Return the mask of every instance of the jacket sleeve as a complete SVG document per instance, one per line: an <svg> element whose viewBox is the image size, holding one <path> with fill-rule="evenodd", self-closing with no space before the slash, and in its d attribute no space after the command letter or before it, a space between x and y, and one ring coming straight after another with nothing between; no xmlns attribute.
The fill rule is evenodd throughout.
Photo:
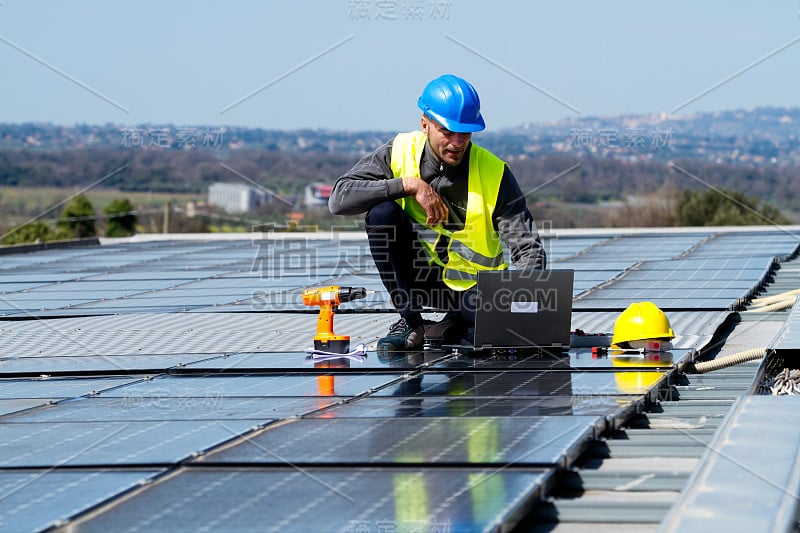
<svg viewBox="0 0 800 533"><path fill-rule="evenodd" d="M387 200L393 200L406 196L403 187L401 178L394 178L390 165L391 157L391 140L378 149L364 157L352 167L349 171L338 178L335 183L329 201L329 211L335 215L355 215L367 212L372 206Z"/></svg>
<svg viewBox="0 0 800 533"><path fill-rule="evenodd" d="M512 264L518 269L546 269L546 253L538 232L535 221L528 208L525 197L511 171L506 164L494 213L494 225L504 244L508 247Z"/></svg>

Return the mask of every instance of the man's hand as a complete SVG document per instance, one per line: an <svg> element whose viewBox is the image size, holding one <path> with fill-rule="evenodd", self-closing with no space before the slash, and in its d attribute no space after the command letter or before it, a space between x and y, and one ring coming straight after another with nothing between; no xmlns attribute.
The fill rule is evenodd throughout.
<svg viewBox="0 0 800 533"><path fill-rule="evenodd" d="M426 224L432 226L448 221L448 210L442 199L434 189L422 179L418 178L402 178L404 191L409 195L414 197L417 202L422 206L427 215Z"/></svg>

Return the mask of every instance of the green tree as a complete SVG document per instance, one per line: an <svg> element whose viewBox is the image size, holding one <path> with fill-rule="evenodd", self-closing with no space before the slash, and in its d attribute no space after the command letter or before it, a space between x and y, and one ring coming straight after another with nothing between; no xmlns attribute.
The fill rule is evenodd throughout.
<svg viewBox="0 0 800 533"><path fill-rule="evenodd" d="M732 190L720 190L710 189L702 192L687 190L681 191L678 196L677 209L677 225L684 226L758 225L777 224L787 224L788 220L781 214L780 210L766 203L759 205L759 199L749 197L740 191Z"/></svg>
<svg viewBox="0 0 800 533"><path fill-rule="evenodd" d="M133 206L127 198L117 199L110 202L102 211L107 215L106 221L105 234L108 237L124 237L134 235L137 222L137 218L133 212Z"/></svg>
<svg viewBox="0 0 800 533"><path fill-rule="evenodd" d="M35 221L23 225L17 228L11 230L4 235L0 243L7 245L27 243L44 242L48 240L52 240L54 237L52 229L46 222L40 221Z"/></svg>
<svg viewBox="0 0 800 533"><path fill-rule="evenodd" d="M71 200L62 211L56 223L57 228L64 231L72 238L84 238L96 236L95 213L91 203L82 193Z"/></svg>

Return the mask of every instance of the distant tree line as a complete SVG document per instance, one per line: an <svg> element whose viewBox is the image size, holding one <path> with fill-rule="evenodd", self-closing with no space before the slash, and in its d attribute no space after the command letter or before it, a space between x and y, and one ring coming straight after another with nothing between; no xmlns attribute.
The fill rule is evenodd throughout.
<svg viewBox="0 0 800 533"><path fill-rule="evenodd" d="M800 212L800 167L742 167L696 162L634 162L593 157L543 156L535 158L513 158L508 161L537 220L545 220L557 227L594 226L661 226L787 223L779 208ZM56 151L0 150L0 185L34 187L71 187L95 184L119 190L204 194L209 184L220 181L247 182L260 185L288 196L301 195L306 184L333 181L355 163L359 156L336 154L303 154L257 151L238 151L225 154L202 151L91 149ZM22 226L4 229L3 244L86 237L95 235L124 236L138 231L155 232L162 231L163 215L136 216L136 206L126 199L113 200L99 215L87 199L78 195L65 206L55 224L37 220ZM177 211L169 230L200 232L229 225L220 214L206 211L193 218ZM357 218L332 217L324 208L306 212L302 223L322 228L357 222ZM289 219L291 208L269 203L252 214L255 218L281 225ZM605 202L615 202L618 207L605 209ZM250 221L239 222L246 229Z"/></svg>
<svg viewBox="0 0 800 533"><path fill-rule="evenodd" d="M176 193L205 193L209 184L220 181L243 182L242 176L255 183L289 194L293 192L301 193L306 184L317 182L331 182L354 163L354 156L327 154L304 155L274 152L236 152L223 159L212 152L196 151L161 150L77 149L51 152L18 150L0 150L0 185L39 187L62 187L91 184L118 169L126 167L102 182L102 186L127 191L142 191Z"/></svg>
<svg viewBox="0 0 800 533"><path fill-rule="evenodd" d="M83 194L78 194L63 207L54 225L42 220L35 220L7 230L0 240L0 244L4 245L90 238L98 235L98 219L105 220L105 237L120 237L131 236L136 232L137 218L132 204L127 198L116 199L109 203L103 210L104 217L98 217L91 203Z"/></svg>
<svg viewBox="0 0 800 533"><path fill-rule="evenodd" d="M701 191L687 190L677 191L666 188L641 197L634 205L626 202L623 207L606 213L592 225L605 226L664 226L781 225L789 223L778 209L755 198L734 190L712 189ZM96 237L104 228L105 237L123 237L135 234L139 220L134 207L127 198L114 199L103 210L103 216L98 216L89 200L82 194L73 198L65 205L54 224L41 220L35 220L6 231L0 241L4 245ZM348 218L333 217L324 207L306 211L302 224L295 222L261 224L261 230L283 228L290 231L324 229L336 226L343 228L348 226ZM227 224L223 215L222 221L205 219L201 216L190 218L184 215L171 223L170 232L207 232L216 227L218 231L248 231L254 228L253 224ZM557 227L570 227L574 220L564 216L564 204L560 203L553 208L537 206L535 211L538 221L547 221ZM288 212L284 206L272 205L252 215L285 222ZM143 230L149 232L161 231L163 218L155 219L150 217L142 221ZM355 230L359 220L351 217L349 221ZM103 228L98 229L98 220Z"/></svg>
<svg viewBox="0 0 800 533"><path fill-rule="evenodd" d="M210 183L222 181L243 182L242 178L287 195L300 195L307 184L318 182L331 183L355 163L358 156L337 154L297 154L280 152L248 151L231 152L224 157L209 151L82 149L52 152L16 150L0 150L0 185L41 187L46 186L62 187L91 184L124 165L125 169L103 181L102 186L127 191L205 193ZM512 159L509 163L529 201L554 201L593 203L651 193L667 186L680 190L700 190L710 187L738 190L784 209L800 210L800 167L745 167L692 161L673 164L661 162L633 162L584 156L543 156L529 159Z"/></svg>

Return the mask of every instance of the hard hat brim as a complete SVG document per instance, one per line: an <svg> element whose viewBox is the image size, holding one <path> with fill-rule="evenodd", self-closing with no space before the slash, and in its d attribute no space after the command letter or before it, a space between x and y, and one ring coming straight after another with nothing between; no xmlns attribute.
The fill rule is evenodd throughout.
<svg viewBox="0 0 800 533"><path fill-rule="evenodd" d="M424 103L420 100L418 103L419 107L424 111L424 113L435 120L444 127L450 131L458 133L471 133L481 131L485 129L485 123L482 115L479 115L474 123L463 122L463 123L448 119L430 110L425 108Z"/></svg>

